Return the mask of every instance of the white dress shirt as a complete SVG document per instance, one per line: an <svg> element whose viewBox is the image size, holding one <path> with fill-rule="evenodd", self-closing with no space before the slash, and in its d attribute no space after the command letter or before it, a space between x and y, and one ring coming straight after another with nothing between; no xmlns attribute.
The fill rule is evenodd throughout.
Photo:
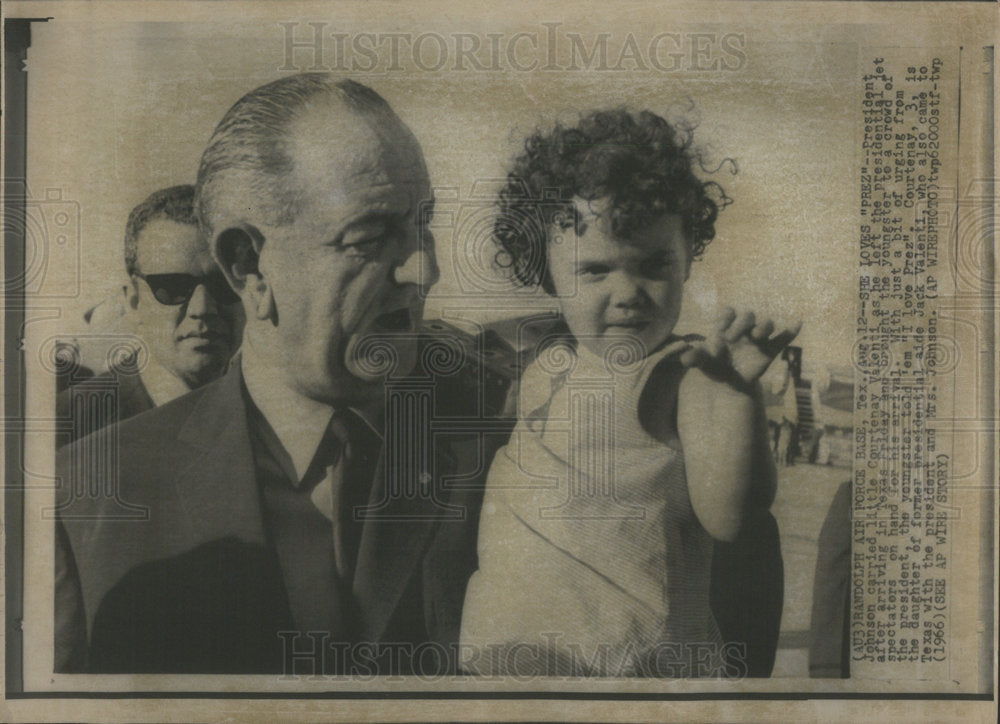
<svg viewBox="0 0 1000 724"><path fill-rule="evenodd" d="M268 424L269 429L263 431L269 445L278 458L287 456L292 468L288 473L295 488L301 485L322 441L334 413L334 406L306 397L285 383L282 376L263 360L249 340L245 338L241 353L241 364L245 384L252 400ZM312 492L311 499L318 509L328 518L332 516L332 493L330 476L325 476ZM350 407L381 439L382 435L377 423L378 417L372 410Z"/></svg>
<svg viewBox="0 0 1000 724"><path fill-rule="evenodd" d="M140 372L140 378L146 390L155 406L160 406L191 391L190 387L180 378L159 362L150 353L147 363Z"/></svg>

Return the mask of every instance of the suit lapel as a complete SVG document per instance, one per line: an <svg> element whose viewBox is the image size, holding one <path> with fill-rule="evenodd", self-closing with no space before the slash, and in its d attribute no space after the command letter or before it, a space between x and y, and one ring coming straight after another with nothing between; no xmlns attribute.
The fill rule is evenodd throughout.
<svg viewBox="0 0 1000 724"><path fill-rule="evenodd" d="M256 470L248 432L246 408L242 392L242 376L238 365L233 365L224 377L208 389L182 427L176 443L184 450L173 459L189 461L179 467L173 481L178 496L183 501L187 514L185 522L192 540L200 543L232 536L247 542L264 543L262 517L256 479Z"/></svg>
<svg viewBox="0 0 1000 724"><path fill-rule="evenodd" d="M156 407L144 385L139 374L120 374L118 377L120 385L121 397L119 416L119 420L126 419Z"/></svg>
<svg viewBox="0 0 1000 724"><path fill-rule="evenodd" d="M379 641L401 603L402 594L420 568L433 531L441 520L458 518L460 511L446 507L441 482L453 474L455 459L444 444L435 444L430 469L413 473L410 480L399 480L404 490L414 491L410 495L389 489L395 486L386 472L385 452L380 456L364 526L353 590L360 611L362 640Z"/></svg>
<svg viewBox="0 0 1000 724"><path fill-rule="evenodd" d="M456 459L442 438L433 443L430 464L401 477L387 475L385 449L379 457L361 539L353 588L360 615L360 640L379 641L401 603L402 594L420 569L433 532L440 520L464 520L465 510L448 506L442 482L455 475ZM234 536L248 542L265 543L260 502L239 367L234 365L227 374L208 389L181 429L175 444L183 448L174 459L191 461L177 471L173 483L186 511L186 524L191 541L198 543Z"/></svg>

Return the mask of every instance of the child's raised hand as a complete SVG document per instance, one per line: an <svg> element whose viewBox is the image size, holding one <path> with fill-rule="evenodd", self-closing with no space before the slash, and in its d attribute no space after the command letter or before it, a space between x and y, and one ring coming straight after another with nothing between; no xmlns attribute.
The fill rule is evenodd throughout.
<svg viewBox="0 0 1000 724"><path fill-rule="evenodd" d="M757 323L754 313L747 311L739 315L731 308L727 308L720 316L705 340L691 343L690 348L680 356L681 363L687 367L698 367L709 377L732 384L739 389L756 382L773 360L798 334L802 325L801 320L792 326L776 330L775 325L769 318Z"/></svg>

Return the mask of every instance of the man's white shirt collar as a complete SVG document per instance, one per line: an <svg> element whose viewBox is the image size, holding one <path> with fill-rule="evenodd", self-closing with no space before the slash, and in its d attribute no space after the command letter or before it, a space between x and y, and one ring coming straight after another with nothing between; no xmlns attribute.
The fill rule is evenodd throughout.
<svg viewBox="0 0 1000 724"><path fill-rule="evenodd" d="M251 398L275 434L290 458L297 476L296 484L303 479L331 420L334 411L332 407L307 397L284 384L282 377L267 365L255 352L250 340L245 340L242 346L241 364L245 384Z"/></svg>
<svg viewBox="0 0 1000 724"><path fill-rule="evenodd" d="M282 377L257 354L249 340L245 339L242 347L241 362L244 381L250 397L273 431L291 460L297 477L296 484L302 481L326 432L334 411L332 406L307 397L285 384ZM381 439L381 431L369 411L351 407Z"/></svg>

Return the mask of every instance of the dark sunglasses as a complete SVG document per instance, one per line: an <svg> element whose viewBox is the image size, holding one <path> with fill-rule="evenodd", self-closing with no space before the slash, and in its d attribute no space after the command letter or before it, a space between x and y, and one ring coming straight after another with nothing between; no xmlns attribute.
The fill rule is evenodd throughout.
<svg viewBox="0 0 1000 724"><path fill-rule="evenodd" d="M233 304L239 302L240 298L232 289L221 272L216 271L204 276L196 276L184 273L146 274L134 271L134 275L144 280L159 303L170 306L180 305L189 301L195 290L200 285L204 285L211 296L220 304Z"/></svg>

